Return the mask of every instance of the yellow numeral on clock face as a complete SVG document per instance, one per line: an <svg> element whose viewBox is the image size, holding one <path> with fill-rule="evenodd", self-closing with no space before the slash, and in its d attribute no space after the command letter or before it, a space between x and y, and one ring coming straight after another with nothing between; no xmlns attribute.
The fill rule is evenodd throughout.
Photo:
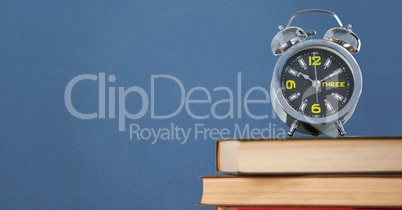
<svg viewBox="0 0 402 210"><path fill-rule="evenodd" d="M313 56L309 56L309 65L312 66L317 66L321 65L321 56L315 55Z"/></svg>
<svg viewBox="0 0 402 210"><path fill-rule="evenodd" d="M287 80L286 83L286 89L290 90L291 89L296 88L296 84L294 80Z"/></svg>
<svg viewBox="0 0 402 210"><path fill-rule="evenodd" d="M317 102L315 105L314 103L311 107L311 111L313 114L317 114L321 113L321 109L319 104Z"/></svg>

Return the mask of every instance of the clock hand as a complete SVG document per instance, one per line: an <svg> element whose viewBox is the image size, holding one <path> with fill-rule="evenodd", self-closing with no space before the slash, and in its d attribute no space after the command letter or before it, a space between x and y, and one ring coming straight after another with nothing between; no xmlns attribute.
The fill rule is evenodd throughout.
<svg viewBox="0 0 402 210"><path fill-rule="evenodd" d="M318 104L318 90L319 86L317 85L315 86L315 85L316 81L318 81L317 76L317 69L316 65L314 65L315 75L315 82L313 82L313 87L314 85L315 87L316 89L316 101ZM313 51L313 58L315 58L315 54ZM318 84L320 84L319 82Z"/></svg>
<svg viewBox="0 0 402 210"><path fill-rule="evenodd" d="M328 79L336 76L342 73L344 71L340 68L337 69L332 73L323 79L319 81L321 82Z"/></svg>
<svg viewBox="0 0 402 210"><path fill-rule="evenodd" d="M309 80L312 82L313 82L313 80L309 78L309 76L300 72L297 74L298 78L301 74L302 75L304 79Z"/></svg>

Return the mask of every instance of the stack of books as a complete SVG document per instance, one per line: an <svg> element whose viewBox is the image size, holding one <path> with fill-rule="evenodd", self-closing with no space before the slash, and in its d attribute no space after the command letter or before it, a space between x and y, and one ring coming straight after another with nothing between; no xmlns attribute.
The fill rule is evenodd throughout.
<svg viewBox="0 0 402 210"><path fill-rule="evenodd" d="M324 138L305 138L286 140L221 140L217 142L216 157L216 168L220 175L206 176L200 177L203 181L203 192L200 205L213 206L218 210L310 210L370 209L402 208L402 138L392 137L343 137L334 139Z"/></svg>

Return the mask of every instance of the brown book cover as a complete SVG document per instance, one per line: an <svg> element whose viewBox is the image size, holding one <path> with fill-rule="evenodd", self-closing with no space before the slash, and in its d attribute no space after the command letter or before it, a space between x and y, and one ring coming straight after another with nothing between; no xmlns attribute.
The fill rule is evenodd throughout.
<svg viewBox="0 0 402 210"><path fill-rule="evenodd" d="M300 175L278 176L239 176L221 175L219 176L207 176L201 177L203 181L203 192L201 201L201 205L225 206L314 206L368 207L402 207L402 175Z"/></svg>
<svg viewBox="0 0 402 210"><path fill-rule="evenodd" d="M282 140L262 140L239 139L229 140L221 140L217 141L216 150L216 167L218 172L222 172L236 174L323 174L346 173L398 173L402 172L402 137L342 137L340 138L294 138Z"/></svg>

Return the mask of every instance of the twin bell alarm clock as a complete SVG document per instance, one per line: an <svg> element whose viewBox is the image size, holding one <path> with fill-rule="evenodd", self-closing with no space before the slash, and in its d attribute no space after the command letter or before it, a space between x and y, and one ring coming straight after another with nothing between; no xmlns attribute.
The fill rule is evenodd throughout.
<svg viewBox="0 0 402 210"><path fill-rule="evenodd" d="M346 133L343 125L349 120L355 109L362 91L362 77L359 65L351 54L359 52L361 44L360 39L351 29L351 25L344 26L336 14L326 10L304 10L296 13L291 16L286 27L279 26L279 31L272 40L271 47L273 54L280 56L275 66L270 88L272 105L280 119L290 127L288 135L292 137L295 131L308 134L318 135L330 132L337 129L342 137ZM305 31L299 27L290 25L294 18L304 13L320 13L330 15L335 18L339 26L329 29L322 39L308 39L308 37L316 34L315 30Z"/></svg>

